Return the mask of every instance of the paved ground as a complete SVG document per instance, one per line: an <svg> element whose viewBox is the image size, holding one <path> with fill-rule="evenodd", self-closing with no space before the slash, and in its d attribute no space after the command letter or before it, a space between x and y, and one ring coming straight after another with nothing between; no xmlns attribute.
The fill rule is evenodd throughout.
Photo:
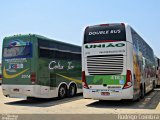
<svg viewBox="0 0 160 120"><path fill-rule="evenodd" d="M42 99L26 100L14 98L8 98L3 96L2 91L0 86L0 114L8 113L19 114L52 114L80 114L91 114L95 113L100 114L120 114L124 113L124 114L128 113L129 114L131 113L136 114L134 113L143 114L141 113L148 114L160 114L160 89L156 89L152 92L149 93L144 99L139 101L140 102L122 101L101 101L89 99L83 99L82 94L80 94L72 98L68 98L61 100L53 99L45 100L47 99Z"/></svg>

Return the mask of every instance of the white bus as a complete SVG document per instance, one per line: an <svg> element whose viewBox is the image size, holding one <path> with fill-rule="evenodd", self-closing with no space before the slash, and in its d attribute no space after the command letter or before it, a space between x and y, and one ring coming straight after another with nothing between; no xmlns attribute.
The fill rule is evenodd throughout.
<svg viewBox="0 0 160 120"><path fill-rule="evenodd" d="M157 82L156 83L157 87L160 86L160 59L156 57L156 72Z"/></svg>
<svg viewBox="0 0 160 120"><path fill-rule="evenodd" d="M83 94L84 98L90 98L100 100L116 100L127 99L136 100L145 96L145 94L152 90L154 86L156 78L156 71L154 55L152 48L144 41L142 37L140 37L134 29L128 25L123 23L117 23L115 24L103 24L91 26L86 27L84 34L84 39L82 49L82 72Z"/></svg>

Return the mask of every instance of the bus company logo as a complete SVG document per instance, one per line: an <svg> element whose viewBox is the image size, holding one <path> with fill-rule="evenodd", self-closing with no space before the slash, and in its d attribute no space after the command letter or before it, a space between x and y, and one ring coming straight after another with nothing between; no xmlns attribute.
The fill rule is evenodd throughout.
<svg viewBox="0 0 160 120"><path fill-rule="evenodd" d="M23 64L10 64L9 67L9 69L18 69L23 68Z"/></svg>
<svg viewBox="0 0 160 120"><path fill-rule="evenodd" d="M89 45L85 45L86 50L87 49L94 48L101 48L114 47L122 47L126 45L123 43L115 43L117 44L113 43L109 43L107 44L96 44L92 45L94 44Z"/></svg>
<svg viewBox="0 0 160 120"><path fill-rule="evenodd" d="M67 65L66 67L64 65L60 64L60 61L56 62L57 61L52 61L48 64L50 65L48 66L50 70L54 70L59 69L60 70L65 69L67 67L67 71L68 70L75 68L76 67L72 65L72 62L68 62L68 67Z"/></svg>
<svg viewBox="0 0 160 120"><path fill-rule="evenodd" d="M63 69L65 67L61 65L60 62L56 63L56 61L51 61L49 64L49 68L50 70L57 69Z"/></svg>
<svg viewBox="0 0 160 120"><path fill-rule="evenodd" d="M6 71L11 72L16 72L17 69L23 69L24 65L22 64L9 64L8 70L7 68Z"/></svg>
<svg viewBox="0 0 160 120"><path fill-rule="evenodd" d="M5 66L3 69L3 77L6 78L10 78L8 79L15 78L20 75L24 73L30 69L28 68L18 73L14 74L12 74L12 75L7 73L6 71L12 72L16 72L15 69L10 69L12 70L8 69L5 69Z"/></svg>

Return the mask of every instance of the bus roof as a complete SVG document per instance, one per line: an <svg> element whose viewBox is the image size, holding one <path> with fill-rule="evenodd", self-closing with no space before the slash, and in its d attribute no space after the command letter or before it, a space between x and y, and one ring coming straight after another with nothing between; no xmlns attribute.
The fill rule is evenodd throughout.
<svg viewBox="0 0 160 120"><path fill-rule="evenodd" d="M73 44L65 42L64 42L57 40L51 39L40 35L34 34L18 34L16 35L8 36L3 39L9 39L14 38L21 37L25 38L23 37L30 37L28 36L32 37L36 37L44 40L53 41L59 43L61 43L71 45L77 47L81 47L78 45Z"/></svg>
<svg viewBox="0 0 160 120"><path fill-rule="evenodd" d="M87 26L86 28L89 27L94 27L103 26L116 25L124 25L124 26L129 24L125 23L107 23L105 24L100 24Z"/></svg>

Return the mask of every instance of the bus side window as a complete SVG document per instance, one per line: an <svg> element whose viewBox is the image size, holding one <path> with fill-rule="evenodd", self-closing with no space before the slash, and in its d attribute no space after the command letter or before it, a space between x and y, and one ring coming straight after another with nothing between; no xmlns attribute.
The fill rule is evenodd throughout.
<svg viewBox="0 0 160 120"><path fill-rule="evenodd" d="M39 57L48 58L49 56L49 52L50 54L49 50L45 49L39 48Z"/></svg>
<svg viewBox="0 0 160 120"><path fill-rule="evenodd" d="M134 73L134 81L136 79L136 75Z"/></svg>

